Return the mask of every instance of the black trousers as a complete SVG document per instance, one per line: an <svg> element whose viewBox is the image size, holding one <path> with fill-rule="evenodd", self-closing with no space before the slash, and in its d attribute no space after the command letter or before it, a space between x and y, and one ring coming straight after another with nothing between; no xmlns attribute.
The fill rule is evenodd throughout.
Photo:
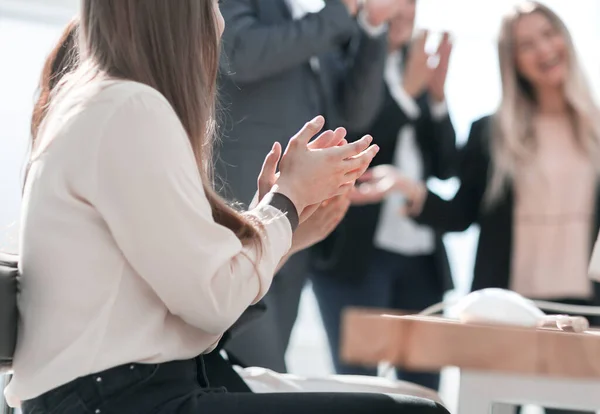
<svg viewBox="0 0 600 414"><path fill-rule="evenodd" d="M103 372L81 378L24 403L22 407L23 414L201 414L277 414L281 413L292 414L318 413L329 414L343 413L348 414L394 413L401 414L448 414L447 410L430 401L409 397L395 397L379 394L353 394L317 393L271 394L229 393L220 388L207 387L204 373L205 367L200 357L196 359L158 364L130 364L113 368Z"/></svg>
<svg viewBox="0 0 600 414"><path fill-rule="evenodd" d="M348 365L339 360L341 317L344 308L353 306L358 307L395 309L405 311L420 311L442 300L444 293L439 280L434 255L407 256L376 249L369 264L368 273L361 281L346 281L342 275L320 273L313 276L313 290L317 299L330 346L331 356L337 373L345 375L377 375L377 369ZM439 372L418 372L396 369L397 378L437 390L439 386L440 377Z"/></svg>

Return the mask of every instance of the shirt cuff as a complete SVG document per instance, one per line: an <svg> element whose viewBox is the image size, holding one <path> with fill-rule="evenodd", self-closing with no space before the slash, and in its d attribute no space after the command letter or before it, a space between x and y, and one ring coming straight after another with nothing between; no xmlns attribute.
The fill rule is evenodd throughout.
<svg viewBox="0 0 600 414"><path fill-rule="evenodd" d="M441 102L435 102L432 100L430 100L429 103L431 115L434 121L439 121L445 118L448 114L448 108L445 100Z"/></svg>
<svg viewBox="0 0 600 414"><path fill-rule="evenodd" d="M359 13L357 19L358 23L361 28L368 36L372 38L376 38L381 36L387 32L388 26L386 22L378 26L374 26L369 23L366 12L363 8Z"/></svg>

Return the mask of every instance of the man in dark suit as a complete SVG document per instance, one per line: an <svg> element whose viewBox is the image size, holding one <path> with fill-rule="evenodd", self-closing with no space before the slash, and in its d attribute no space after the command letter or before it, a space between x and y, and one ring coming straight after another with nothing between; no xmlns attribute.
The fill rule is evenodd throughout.
<svg viewBox="0 0 600 414"><path fill-rule="evenodd" d="M441 235L402 216L403 200L402 195L391 192L383 201L377 204L352 207L334 234L319 246L313 285L328 336L335 367L339 374L375 375L377 371L344 365L338 358L340 317L344 307L354 306L418 311L442 300L444 292L453 286ZM415 0L396 0L403 6L390 24L389 35L390 47L385 70L380 82L385 85L385 97L376 119L367 129L381 149L372 163L374 167L365 179L375 181L381 178L382 191L388 191L386 178L398 171L408 176L424 180L433 177L445 179L455 175L457 160L454 130L445 105L444 88L451 47L447 35L442 39L438 51L439 64L434 69L425 50L427 34L422 34L408 47L413 31L415 8ZM398 378L436 389L439 383L439 374L406 372L398 370ZM367 204L370 200L357 189L353 197L357 204Z"/></svg>
<svg viewBox="0 0 600 414"><path fill-rule="evenodd" d="M248 205L256 190L256 180L265 156L276 141L287 140L306 122L321 113L326 116L328 128L343 126L354 129L363 129L372 122L383 95L381 80L387 47L384 22L395 1L387 0L368 0L362 8L358 0L228 0L220 6L227 25L222 40L224 56L220 79L221 101L226 112L224 136L217 155L217 172L224 183L223 194ZM309 254L302 252L291 258L276 277L266 298L267 312L245 331L229 341L225 347L241 364L266 367L281 372L286 371L285 353L296 318L301 293L307 277Z"/></svg>

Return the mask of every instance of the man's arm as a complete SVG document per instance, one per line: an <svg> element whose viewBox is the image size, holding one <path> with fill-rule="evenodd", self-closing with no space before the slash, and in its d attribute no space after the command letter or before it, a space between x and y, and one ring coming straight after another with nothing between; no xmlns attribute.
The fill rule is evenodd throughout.
<svg viewBox="0 0 600 414"><path fill-rule="evenodd" d="M227 68L233 80L239 84L255 82L282 72L306 62L313 56L322 54L349 40L356 31L356 21L350 14L346 6L339 0L327 0L323 9L317 13L308 14L301 19L273 25L266 24L258 19L256 8L252 0L228 0L220 6L226 25L222 40Z"/></svg>
<svg viewBox="0 0 600 414"><path fill-rule="evenodd" d="M457 148L455 131L445 103L431 103L430 107L424 127L425 140L429 145L432 163L433 175L440 179L447 179L455 176L458 172L459 157Z"/></svg>
<svg viewBox="0 0 600 414"><path fill-rule="evenodd" d="M363 131L367 129L378 114L384 95L384 86L383 75L387 53L387 30L379 33L367 30L365 21L361 26L361 32L358 37L355 51L346 64L345 73L342 74L342 81L335 98L339 108L342 124L352 130Z"/></svg>

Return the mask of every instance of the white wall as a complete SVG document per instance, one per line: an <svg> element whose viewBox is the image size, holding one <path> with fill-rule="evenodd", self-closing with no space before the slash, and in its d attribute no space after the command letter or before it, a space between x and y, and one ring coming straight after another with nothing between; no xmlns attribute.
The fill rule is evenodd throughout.
<svg viewBox="0 0 600 414"><path fill-rule="evenodd" d="M0 249L15 250L17 241L17 220L19 215L21 172L26 160L29 136L29 121L32 110L36 87L42 65L46 55L56 41L62 26L69 18L61 19L61 25L39 23L39 20L26 21L8 18L1 14L0 23L0 55L3 63L0 67Z"/></svg>
<svg viewBox="0 0 600 414"><path fill-rule="evenodd" d="M22 18L30 20L37 20L45 22L60 23L76 13L79 7L80 0L0 0L0 17L9 18Z"/></svg>

